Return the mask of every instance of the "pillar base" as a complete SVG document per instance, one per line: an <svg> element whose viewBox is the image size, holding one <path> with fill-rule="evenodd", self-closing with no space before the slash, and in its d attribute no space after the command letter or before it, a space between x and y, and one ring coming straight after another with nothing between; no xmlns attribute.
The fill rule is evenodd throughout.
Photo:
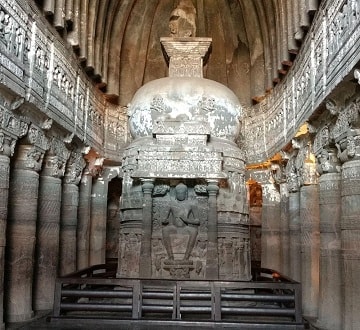
<svg viewBox="0 0 360 330"><path fill-rule="evenodd" d="M32 310L30 313L24 314L14 315L16 314L7 314L7 322L12 323L24 322L29 321L34 318L34 313Z"/></svg>

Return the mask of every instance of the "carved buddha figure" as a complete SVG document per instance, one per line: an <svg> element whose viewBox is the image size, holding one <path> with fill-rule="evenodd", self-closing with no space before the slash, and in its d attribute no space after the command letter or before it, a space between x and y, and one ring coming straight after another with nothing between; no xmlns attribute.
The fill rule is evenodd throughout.
<svg viewBox="0 0 360 330"><path fill-rule="evenodd" d="M169 258L169 261L174 261L173 249L170 234L176 234L181 231L189 236L189 238L183 260L188 260L195 244L198 231L199 222L197 206L191 201L187 199L188 189L186 185L180 182L175 188L175 199L170 202L168 210L166 210L166 216L162 221L163 226L162 230L163 238L163 242Z"/></svg>

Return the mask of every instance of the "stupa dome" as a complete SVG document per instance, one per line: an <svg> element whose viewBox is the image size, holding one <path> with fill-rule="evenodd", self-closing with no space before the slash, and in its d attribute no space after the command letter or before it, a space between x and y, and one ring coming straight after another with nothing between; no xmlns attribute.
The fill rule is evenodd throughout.
<svg viewBox="0 0 360 330"><path fill-rule="evenodd" d="M241 106L235 94L227 87L217 82L199 77L167 77L152 81L146 84L139 89L134 96L129 108L129 124L131 133L134 138L147 136L151 135L155 123L168 119L178 119L182 121L191 121L208 122L211 130L211 136L222 138L233 141L237 138L240 128L240 124L239 120L241 113Z"/></svg>

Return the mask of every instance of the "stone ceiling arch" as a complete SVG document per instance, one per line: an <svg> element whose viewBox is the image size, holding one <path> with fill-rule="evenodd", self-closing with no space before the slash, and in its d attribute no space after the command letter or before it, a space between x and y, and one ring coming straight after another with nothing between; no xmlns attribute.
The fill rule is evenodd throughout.
<svg viewBox="0 0 360 330"><path fill-rule="evenodd" d="M129 102L136 90L148 81L166 76L167 69L160 46L159 38L168 35L168 22L170 13L177 5L179 0L38 0L37 2L43 13L60 33L72 46L85 70L105 93L112 97L115 102L125 105ZM213 37L213 49L204 73L205 77L223 83L233 90L245 106L261 101L274 85L279 82L290 66L294 58L291 54L297 53L301 42L311 22L311 17L320 1L310 0L192 0L197 10L197 37Z"/></svg>

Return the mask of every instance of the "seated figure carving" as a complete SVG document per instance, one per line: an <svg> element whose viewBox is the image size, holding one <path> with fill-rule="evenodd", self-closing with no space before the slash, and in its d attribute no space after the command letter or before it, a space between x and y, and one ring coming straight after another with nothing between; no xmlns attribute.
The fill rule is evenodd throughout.
<svg viewBox="0 0 360 330"><path fill-rule="evenodd" d="M172 245L171 237L170 235L179 233L180 231L188 235L189 237L185 253L183 258L183 262L188 262L191 253L195 244L198 231L198 227L200 223L198 216L198 210L196 205L192 201L188 200L188 189L186 185L180 182L175 188L175 200L170 201L168 210L166 210L166 217L162 220L163 228L162 227L163 242L169 258L168 263L181 262L178 260L174 261L174 253Z"/></svg>

